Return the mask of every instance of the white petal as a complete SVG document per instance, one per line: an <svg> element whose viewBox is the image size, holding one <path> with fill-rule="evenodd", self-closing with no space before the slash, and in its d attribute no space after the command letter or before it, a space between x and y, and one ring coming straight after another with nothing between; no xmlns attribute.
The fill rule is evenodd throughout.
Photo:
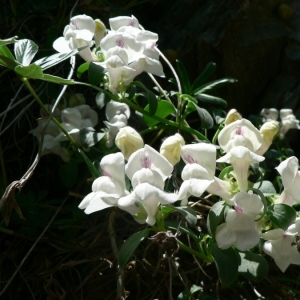
<svg viewBox="0 0 300 300"><path fill-rule="evenodd" d="M285 188L288 188L290 185L294 180L298 171L298 159L294 156L288 158L287 159L280 163L278 167L276 167L277 170L282 177L283 184Z"/></svg>
<svg viewBox="0 0 300 300"><path fill-rule="evenodd" d="M277 228L266 232L262 234L261 235L262 238L266 240L276 240L280 238L284 235L284 230L280 228ZM270 247L269 245L268 247Z"/></svg>
<svg viewBox="0 0 300 300"><path fill-rule="evenodd" d="M233 245L236 241L236 236L235 232L227 228L226 224L222 224L218 226L216 230L216 234L215 238L219 248L222 249L227 249Z"/></svg>
<svg viewBox="0 0 300 300"><path fill-rule="evenodd" d="M235 246L241 251L245 251L248 250L252 248L258 244L260 239L259 233L255 230L249 230L245 231L240 231L236 232L237 237Z"/></svg>
<svg viewBox="0 0 300 300"><path fill-rule="evenodd" d="M72 50L69 45L69 43L64 37L60 37L54 41L53 46L53 47L57 52L62 53L68 53L72 51Z"/></svg>

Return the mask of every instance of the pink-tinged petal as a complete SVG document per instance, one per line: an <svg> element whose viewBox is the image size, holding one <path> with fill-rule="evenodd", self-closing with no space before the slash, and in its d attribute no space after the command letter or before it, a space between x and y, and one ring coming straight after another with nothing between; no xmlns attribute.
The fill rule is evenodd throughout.
<svg viewBox="0 0 300 300"><path fill-rule="evenodd" d="M254 152L259 149L262 143L262 137L258 129L249 121L245 119L241 119L231 123L223 128L219 134L218 139L219 144L225 152L229 152L232 146L236 146L241 145L246 146L249 150ZM237 139L234 145L232 145L232 140Z"/></svg>
<svg viewBox="0 0 300 300"><path fill-rule="evenodd" d="M216 230L216 234L215 238L219 248L222 249L227 249L233 245L236 241L236 236L235 232L230 230L226 225L227 224L222 224L218 226Z"/></svg>
<svg viewBox="0 0 300 300"><path fill-rule="evenodd" d="M263 205L261 198L255 194L249 194L246 192L240 192L235 195L233 201L234 199L235 204L243 210L243 213L248 215L253 219L255 219L259 212L261 212L264 206Z"/></svg>
<svg viewBox="0 0 300 300"><path fill-rule="evenodd" d="M79 16L75 16L72 18L70 23L76 33L76 38L87 40L92 40L94 35L96 24L95 26L95 22L91 17L84 15L77 15Z"/></svg>
<svg viewBox="0 0 300 300"><path fill-rule="evenodd" d="M110 18L109 20L110 28L115 31L124 26L129 26L137 28L139 28L139 23L137 19L133 16L130 17L126 16L118 16L120 17Z"/></svg>
<svg viewBox="0 0 300 300"><path fill-rule="evenodd" d="M192 144L183 146L181 150L181 156L185 163L187 164L191 164L196 163L200 165L208 171L211 175L212 176L214 176L215 172L216 164L216 148L214 145L205 143L199 143L197 144Z"/></svg>
<svg viewBox="0 0 300 300"><path fill-rule="evenodd" d="M285 204L291 206L295 204L296 203L297 203L296 201L287 191L283 191L279 197L274 201L275 204L279 204L280 203Z"/></svg>

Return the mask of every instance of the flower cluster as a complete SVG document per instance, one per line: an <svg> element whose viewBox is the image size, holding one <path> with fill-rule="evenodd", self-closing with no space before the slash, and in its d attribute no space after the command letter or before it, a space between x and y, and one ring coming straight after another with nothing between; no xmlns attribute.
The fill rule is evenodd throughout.
<svg viewBox="0 0 300 300"><path fill-rule="evenodd" d="M279 135L280 139L283 139L286 133L291 129L300 129L299 121L295 116L292 109L281 109L279 113L277 109L273 108L268 109L264 108L263 110L262 108L261 115L263 116L263 120L267 122L270 121L277 121L278 117L278 113L280 116L280 120L281 120L280 124L280 128Z"/></svg>
<svg viewBox="0 0 300 300"><path fill-rule="evenodd" d="M86 129L90 131L94 131L93 127L97 126L98 120L98 115L90 106L85 104L80 105L66 108L62 110L55 108L53 115L61 124L61 125L75 141L79 145L81 145L80 134L81 130ZM38 119L38 127L34 129L30 132L40 140L42 133L44 137L42 148L42 155L53 153L58 155L65 161L69 161L69 155L68 150L61 145L61 142L67 141L69 139L66 136L49 117L43 110L40 111L42 117ZM47 107L50 112L53 108L52 104L45 107Z"/></svg>
<svg viewBox="0 0 300 300"><path fill-rule="evenodd" d="M138 21L134 16L130 17L118 17L109 19L110 29L107 34L103 23L99 20L94 21L91 17L84 15L79 15L72 18L69 25L66 26L63 33L63 37L58 38L53 45L55 50L62 53L67 53L75 49L79 49L79 53L86 62L94 62L106 69L109 81L108 86L110 91L115 95L118 91L122 91L132 82L135 77L143 72L147 72L159 76L164 76L163 68L159 60L159 54L156 48L156 44L159 36L155 33L141 29ZM94 44L96 46L93 52L90 49Z"/></svg>

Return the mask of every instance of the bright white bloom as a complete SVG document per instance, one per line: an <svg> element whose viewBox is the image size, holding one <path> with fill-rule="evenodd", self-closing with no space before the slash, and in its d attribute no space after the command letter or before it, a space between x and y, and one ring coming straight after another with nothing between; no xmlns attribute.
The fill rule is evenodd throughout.
<svg viewBox="0 0 300 300"><path fill-rule="evenodd" d="M250 151L255 152L261 147L263 140L260 132L249 120L245 119L241 119L233 122L227 125L221 130L219 134L218 139L219 144L224 151L228 152L234 147L239 146L243 146L249 149Z"/></svg>
<svg viewBox="0 0 300 300"><path fill-rule="evenodd" d="M94 44L93 39L96 27L95 22L91 17L84 15L79 15L71 18L70 24L66 26L63 33L63 37L58 38L54 41L53 46L55 50L61 53L66 53L70 52L75 49L83 47L87 47L79 52L83 59L89 62L93 60L92 55L90 48Z"/></svg>
<svg viewBox="0 0 300 300"><path fill-rule="evenodd" d="M280 116L282 125L280 129L280 138L283 139L287 131L291 129L300 129L299 120L298 121L293 113L292 109L281 109L280 112Z"/></svg>
<svg viewBox="0 0 300 300"><path fill-rule="evenodd" d="M248 170L251 163L256 162L262 162L265 158L252 152L247 148L243 146L238 146L231 148L231 150L225 155L217 160L217 162L226 162L232 164L233 167L236 174L236 178L241 192L245 192L248 188Z"/></svg>
<svg viewBox="0 0 300 300"><path fill-rule="evenodd" d="M263 251L267 254L274 258L275 262L282 272L284 272L290 264L300 265L300 256L298 244L300 241L300 218L297 218L295 224L293 224L285 231L280 228L275 229L267 232L261 235L263 239L267 240L263 246Z"/></svg>
<svg viewBox="0 0 300 300"><path fill-rule="evenodd" d="M214 176L216 167L216 149L214 145L203 143L199 143L197 144L193 144L182 146L181 151L181 156L186 164L182 172L182 178L184 181L181 186L178 195L180 200L183 198L182 205L185 205L189 196L193 195L199 197L207 190L208 192L219 196L228 201L232 198L232 192L230 183L222 180Z"/></svg>
<svg viewBox="0 0 300 300"><path fill-rule="evenodd" d="M132 127L126 126L127 127L120 128L120 129L116 137L115 142L116 146L120 149L124 156L126 160L129 160L130 156L136 151L144 147L144 143L142 138L138 132L134 129Z"/></svg>
<svg viewBox="0 0 300 300"><path fill-rule="evenodd" d="M165 139L160 148L160 152L163 156L167 158L170 163L174 166L176 164L180 161L181 149L181 147L185 145L185 142L183 138L180 134L176 133L176 134Z"/></svg>
<svg viewBox="0 0 300 300"><path fill-rule="evenodd" d="M274 136L278 133L279 129L279 122L275 121L266 121L259 130L262 136L263 140L261 147L256 151L256 154L263 155L269 148L272 143Z"/></svg>
<svg viewBox="0 0 300 300"><path fill-rule="evenodd" d="M137 28L139 28L139 23L137 19L133 16L130 17L126 16L118 16L120 17L111 18L110 17L109 22L111 30L116 31L120 28L124 26L131 26Z"/></svg>
<svg viewBox="0 0 300 300"><path fill-rule="evenodd" d="M245 192L240 192L234 196L234 209L229 209L225 219L225 223L218 226L216 230L216 236L215 236L218 246L222 249L226 249L234 245L241 251L245 251L250 249L257 245L260 239L260 233L257 228L255 220L256 216L260 213L263 208L263 204L261 200L257 195L253 194L249 194Z"/></svg>
<svg viewBox="0 0 300 300"><path fill-rule="evenodd" d="M135 213L137 216L136 221L142 222L142 219L138 220L138 213L142 211L138 206L142 206L147 215L144 221L151 226L155 225L156 221L155 216L158 210L160 204L172 204L178 200L178 195L171 193L167 193L160 189L146 182L145 182L136 186L131 194L127 196L123 197L119 199L118 204L119 208L127 211L135 217Z"/></svg>
<svg viewBox="0 0 300 300"><path fill-rule="evenodd" d="M280 196L276 201L276 203L283 203L291 206L292 205L296 203L300 203L300 173L298 170L299 166L298 163L298 159L294 156L292 156L281 162L279 166L276 168L279 173L281 176L284 188L284 190Z"/></svg>
<svg viewBox="0 0 300 300"><path fill-rule="evenodd" d="M144 148L140 149L136 151L131 155L125 168L126 174L132 182L133 187L144 182L147 182L157 187L162 189L164 181L170 176L173 170L173 167L169 161L163 156L149 145L145 145Z"/></svg>
<svg viewBox="0 0 300 300"><path fill-rule="evenodd" d="M123 197L129 194L125 187L125 175L124 171L125 165L124 160L124 156L120 153L110 154L103 157L100 163L103 175L94 181L92 187L92 192L85 197L82 201L79 206L80 209L85 209L85 213L89 214L93 212L97 211L113 206L117 206L119 198Z"/></svg>

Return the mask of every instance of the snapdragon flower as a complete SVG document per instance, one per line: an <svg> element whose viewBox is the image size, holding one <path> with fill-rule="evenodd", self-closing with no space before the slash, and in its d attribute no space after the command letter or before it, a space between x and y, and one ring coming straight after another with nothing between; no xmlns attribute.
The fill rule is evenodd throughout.
<svg viewBox="0 0 300 300"><path fill-rule="evenodd" d="M276 199L275 203L281 203L286 204L291 206L296 203L300 203L300 176L298 160L294 155L281 162L278 167L275 167L281 176L282 182L283 182L284 190L281 194L278 199Z"/></svg>
<svg viewBox="0 0 300 300"><path fill-rule="evenodd" d="M92 192L87 195L81 202L79 205L79 209L84 209L86 214L88 214L113 206L117 206L118 202L120 198L129 194L125 186L125 166L124 157L122 153L118 152L119 153L110 154L103 157L100 163L103 175L95 180L92 185Z"/></svg>
<svg viewBox="0 0 300 300"><path fill-rule="evenodd" d="M271 256L274 260L276 264L282 272L285 272L288 266L292 264L300 265L300 254L298 249L298 244L300 240L300 218L297 218L294 224L290 225L286 231L280 228L274 229L260 235L263 239L267 240L263 246L263 251L267 254Z"/></svg>
<svg viewBox="0 0 300 300"><path fill-rule="evenodd" d="M248 188L248 170L251 163L256 162L262 162L265 158L262 156L258 155L251 151L247 148L243 146L236 146L232 148L231 148L229 152L225 155L217 160L217 162L226 162L232 164L233 167L236 175L237 183L238 181L239 190L245 192Z"/></svg>
<svg viewBox="0 0 300 300"><path fill-rule="evenodd" d="M95 22L91 17L84 15L79 15L74 17L70 19L70 24L64 28L63 36L55 40L53 44L53 48L57 51L61 53L66 53L70 52L75 49L83 47L87 47L79 52L79 53L83 59L89 62L93 60L92 52L91 52L90 48L94 43L93 39L96 27Z"/></svg>
<svg viewBox="0 0 300 300"><path fill-rule="evenodd" d="M168 193L163 190L164 186L164 182L170 175L174 167L168 162L166 158L159 153L154 149L148 145L145 145L144 148L137 150L131 155L125 167L125 173L131 181L133 189L130 195L121 198L118 202L119 209L120 208L127 211L132 214L135 219L140 222L145 222L152 226L156 223L155 216L158 210L160 204L171 204L178 200L178 195L174 193Z"/></svg>
<svg viewBox="0 0 300 300"><path fill-rule="evenodd" d="M263 208L263 204L261 200L257 195L253 194L249 194L245 192L240 192L234 196L234 209L229 209L225 219L225 223L218 226L216 230L216 235L215 237L219 248L223 249L227 249L233 245L241 251L245 251L250 249L257 245L260 239L260 231L257 227L255 220L256 216L261 212Z"/></svg>
<svg viewBox="0 0 300 300"><path fill-rule="evenodd" d="M182 205L186 205L188 197L192 195L199 197L206 191L219 196L229 203L231 204L232 192L231 186L229 182L220 179L214 176L216 167L216 149L214 145L203 143L187 145L181 147L181 156L186 164L182 172L182 178L184 181L181 186L178 195L180 200L182 200Z"/></svg>
<svg viewBox="0 0 300 300"><path fill-rule="evenodd" d="M261 147L263 140L260 132L249 120L245 119L241 119L231 123L227 125L221 130L219 134L218 139L219 144L224 151L228 152L234 147L239 146L243 146L249 149L250 151L255 152Z"/></svg>

